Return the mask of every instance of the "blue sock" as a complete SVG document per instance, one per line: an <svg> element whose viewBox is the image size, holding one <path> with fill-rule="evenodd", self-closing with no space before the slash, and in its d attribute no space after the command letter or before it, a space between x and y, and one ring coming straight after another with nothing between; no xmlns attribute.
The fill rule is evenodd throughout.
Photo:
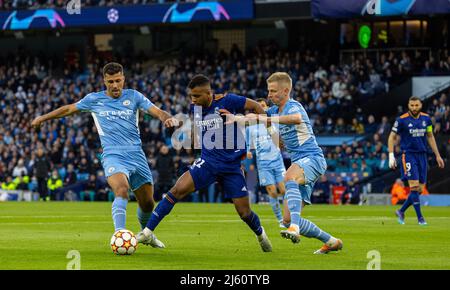
<svg viewBox="0 0 450 290"><path fill-rule="evenodd" d="M412 203L416 212L416 213L418 220L423 219L422 213L421 212L420 201L419 192L417 191L411 191L410 195L412 200Z"/></svg>
<svg viewBox="0 0 450 290"><path fill-rule="evenodd" d="M282 215L281 208L279 203L278 198L276 198L269 196L269 202L275 215L277 219L277 221L282 221Z"/></svg>
<svg viewBox="0 0 450 290"><path fill-rule="evenodd" d="M261 235L262 233L262 229L258 215L252 211L251 211L250 215L241 219L245 222L246 222L248 226L252 229L257 236Z"/></svg>
<svg viewBox="0 0 450 290"><path fill-rule="evenodd" d="M290 211L291 219L291 225L295 225L299 227L301 210L302 200L299 188L299 184L294 181L290 180L290 181L286 182L286 198L288 202L288 207Z"/></svg>
<svg viewBox="0 0 450 290"><path fill-rule="evenodd" d="M315 238L323 242L324 243L328 242L331 236L326 232L323 231L313 223L305 218L301 218L299 228L301 236L302 235L309 238Z"/></svg>
<svg viewBox="0 0 450 290"><path fill-rule="evenodd" d="M141 226L141 229L144 229L146 226L152 214L152 212L145 212L138 206L137 210L137 214L138 220Z"/></svg>
<svg viewBox="0 0 450 290"><path fill-rule="evenodd" d="M150 229L152 231L156 230L155 229L164 217L169 214L172 209L174 206L178 201L173 195L172 193L168 192L159 203L155 209L152 213L150 219L147 223L146 227Z"/></svg>
<svg viewBox="0 0 450 290"><path fill-rule="evenodd" d="M412 204L413 203L412 199L412 195L410 193L407 199L403 204L400 210L400 211L404 213Z"/></svg>
<svg viewBox="0 0 450 290"><path fill-rule="evenodd" d="M116 231L121 229L125 229L126 219L126 209L128 201L129 200L122 197L115 197L115 198L112 204L112 216L114 224L115 230Z"/></svg>

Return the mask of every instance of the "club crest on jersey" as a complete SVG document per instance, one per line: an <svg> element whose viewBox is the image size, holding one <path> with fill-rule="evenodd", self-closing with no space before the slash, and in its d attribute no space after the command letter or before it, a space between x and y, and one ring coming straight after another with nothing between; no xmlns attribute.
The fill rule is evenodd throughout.
<svg viewBox="0 0 450 290"><path fill-rule="evenodd" d="M423 127L426 127L426 122L424 120L422 123Z"/></svg>
<svg viewBox="0 0 450 290"><path fill-rule="evenodd" d="M413 126L410 122L408 126L409 127L413 127Z"/></svg>
<svg viewBox="0 0 450 290"><path fill-rule="evenodd" d="M109 167L108 169L108 173L111 173L115 171L115 167Z"/></svg>
<svg viewBox="0 0 450 290"><path fill-rule="evenodd" d="M125 100L123 103L124 106L129 106L131 102L129 101L131 100Z"/></svg>
<svg viewBox="0 0 450 290"><path fill-rule="evenodd" d="M215 107L214 112L216 114L220 114L219 110L220 108L219 107Z"/></svg>

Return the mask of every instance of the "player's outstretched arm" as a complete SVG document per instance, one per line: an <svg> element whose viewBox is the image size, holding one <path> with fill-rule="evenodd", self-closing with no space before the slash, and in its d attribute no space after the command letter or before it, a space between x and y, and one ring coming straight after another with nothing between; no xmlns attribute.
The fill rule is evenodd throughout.
<svg viewBox="0 0 450 290"><path fill-rule="evenodd" d="M61 107L44 115L37 117L33 120L31 125L35 128L39 128L43 122L47 121L48 120L62 118L73 114L78 112L79 111L76 106L76 104L70 104Z"/></svg>
<svg viewBox="0 0 450 290"><path fill-rule="evenodd" d="M266 113L263 107L259 103L254 100L247 98L246 101L244 108L245 110L253 112L259 115L266 115Z"/></svg>
<svg viewBox="0 0 450 290"><path fill-rule="evenodd" d="M388 141L389 162L389 167L394 170L397 166L395 157L394 152L394 147L396 142L397 136L397 134L396 133L392 131L389 136Z"/></svg>
<svg viewBox="0 0 450 290"><path fill-rule="evenodd" d="M180 124L179 120L173 117L167 112L162 110L155 106L153 106L149 108L148 113L152 116L159 119L164 125L165 127L169 128L174 127L178 127Z"/></svg>
<svg viewBox="0 0 450 290"><path fill-rule="evenodd" d="M432 131L428 131L427 134L427 139L428 143L436 157L436 159L439 168L444 168L445 164L441 156L440 155L439 150L438 150L434 135Z"/></svg>

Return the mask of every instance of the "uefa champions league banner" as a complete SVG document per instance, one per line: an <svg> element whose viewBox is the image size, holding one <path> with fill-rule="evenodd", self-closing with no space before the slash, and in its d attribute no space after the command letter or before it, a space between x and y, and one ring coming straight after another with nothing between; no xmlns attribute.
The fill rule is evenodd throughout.
<svg viewBox="0 0 450 290"><path fill-rule="evenodd" d="M164 23L186 23L202 21L228 21L252 19L254 17L253 0L226 0L224 1L215 1L192 3L156 4L148 5L119 6L107 7L98 7L68 6L67 9L49 9L4 11L0 12L0 26L2 30L54 29L74 27L137 24Z"/></svg>
<svg viewBox="0 0 450 290"><path fill-rule="evenodd" d="M450 13L450 0L311 0L312 14L314 18L352 18L360 16L377 16L375 17L402 15L417 15L440 14L446 14Z"/></svg>

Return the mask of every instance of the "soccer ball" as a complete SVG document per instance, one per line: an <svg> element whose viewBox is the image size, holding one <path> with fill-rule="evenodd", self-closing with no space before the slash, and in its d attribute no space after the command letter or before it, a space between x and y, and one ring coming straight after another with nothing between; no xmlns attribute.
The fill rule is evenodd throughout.
<svg viewBox="0 0 450 290"><path fill-rule="evenodd" d="M110 245L112 250L114 254L121 255L131 255L136 251L138 244L138 243L135 236L133 232L123 229L125 230L119 230L114 233L111 239Z"/></svg>

